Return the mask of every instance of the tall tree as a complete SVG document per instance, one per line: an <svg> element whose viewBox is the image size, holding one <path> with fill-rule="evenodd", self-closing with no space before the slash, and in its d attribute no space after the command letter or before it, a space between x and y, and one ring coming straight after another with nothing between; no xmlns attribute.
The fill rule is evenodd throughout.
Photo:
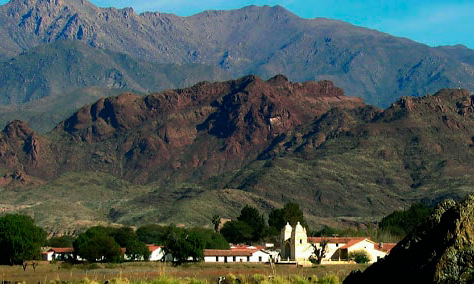
<svg viewBox="0 0 474 284"><path fill-rule="evenodd" d="M248 244L252 242L253 236L253 230L247 223L240 221L231 221L226 223L221 230L221 233L228 242L235 244Z"/></svg>
<svg viewBox="0 0 474 284"><path fill-rule="evenodd" d="M303 213L298 204L290 202L285 204L285 206L281 209L275 209L270 213L268 222L270 227L275 228L279 233L288 221L294 227L299 221L303 227L307 227L306 219L305 221Z"/></svg>
<svg viewBox="0 0 474 284"><path fill-rule="evenodd" d="M202 240L196 233L181 229L170 231L165 249L166 253L172 255L174 260L173 261L175 265L180 265L188 261L189 258L191 258L195 261L202 261L204 254L204 243Z"/></svg>
<svg viewBox="0 0 474 284"><path fill-rule="evenodd" d="M72 247L75 239L75 237L67 235L63 235L65 236L55 237L53 237L48 240L47 239L46 245L51 247L62 248Z"/></svg>
<svg viewBox="0 0 474 284"><path fill-rule="evenodd" d="M33 219L29 216L14 214L15 215L9 214L0 218L0 264L19 264L26 260L38 259L40 256L40 249L46 240L46 234L43 229L35 225Z"/></svg>
<svg viewBox="0 0 474 284"><path fill-rule="evenodd" d="M207 249L230 249L229 242L221 235L223 234L218 233L213 230L204 228L200 228L196 227L189 230L189 231L194 233L198 235L200 239L202 239L204 243L204 248Z"/></svg>
<svg viewBox="0 0 474 284"><path fill-rule="evenodd" d="M120 262L123 258L120 246L111 235L114 233L115 229L100 226L96 226L88 229L87 231L79 235L73 244L75 254L91 262Z"/></svg>
<svg viewBox="0 0 474 284"><path fill-rule="evenodd" d="M136 232L138 239L142 242L146 244L153 244L160 245L164 244L166 232L166 228L162 226L155 224L148 224L142 226L138 228Z"/></svg>
<svg viewBox="0 0 474 284"><path fill-rule="evenodd" d="M121 247L126 249L126 254L129 258L129 260L149 260L150 253L145 243L139 241L138 237L136 233L132 228L128 227L123 227L115 230L111 235L114 239Z"/></svg>
<svg viewBox="0 0 474 284"><path fill-rule="evenodd" d="M221 222L221 218L220 215L216 214L212 216L212 222L214 226L214 231L217 232L219 231L219 227Z"/></svg>
<svg viewBox="0 0 474 284"><path fill-rule="evenodd" d="M248 205L246 205L241 211L241 212L237 220L246 223L252 230L252 236L251 241L257 241L261 240L264 236L265 231L266 227L265 221L263 215L261 215L257 209Z"/></svg>

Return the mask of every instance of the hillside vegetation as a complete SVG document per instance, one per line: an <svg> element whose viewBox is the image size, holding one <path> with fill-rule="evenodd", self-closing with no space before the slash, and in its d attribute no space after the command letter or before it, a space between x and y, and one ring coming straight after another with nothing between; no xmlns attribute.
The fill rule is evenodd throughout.
<svg viewBox="0 0 474 284"><path fill-rule="evenodd" d="M425 204L435 204L447 197L459 199L473 190L473 158L474 106L471 94L467 90L445 89L433 95L419 98L403 97L385 110L366 105L359 99L345 97L342 90L328 81L299 83L291 83L282 75L266 81L254 76L248 76L240 79L219 83L201 83L189 88L163 92L143 97L129 94L103 99L81 109L46 135L39 135L23 122L17 121L5 126L0 142L0 162L3 173L1 194L5 209L32 214L41 225L49 230L73 231L82 224L114 222L135 225L150 223L169 223L212 226L211 221L213 215L235 218L243 205L247 204L267 213L289 202L300 204L310 225L349 226L370 223L393 211L408 208L412 202L421 201Z"/></svg>

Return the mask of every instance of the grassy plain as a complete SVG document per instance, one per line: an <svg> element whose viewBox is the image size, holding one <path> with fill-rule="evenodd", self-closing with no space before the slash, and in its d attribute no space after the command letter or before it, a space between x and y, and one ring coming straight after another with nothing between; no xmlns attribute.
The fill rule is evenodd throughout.
<svg viewBox="0 0 474 284"><path fill-rule="evenodd" d="M112 282L117 279L124 279L128 282L140 283L147 282L161 282L157 279L171 279L175 283L188 282L192 279L206 283L216 283L219 276L236 277L247 283L259 283L263 280L273 276L277 279L290 283L302 278L322 279L329 276L335 276L342 281L352 270L365 269L366 266L356 264L346 265L332 265L309 267L301 267L277 265L274 272L268 264L220 264L198 263L188 264L178 267L174 267L168 264L158 262L127 263L119 264L92 264L70 265L42 262L36 267L36 271L30 266L24 271L22 266L0 266L0 276L2 281L30 283L84 283L90 281L94 281L99 283Z"/></svg>

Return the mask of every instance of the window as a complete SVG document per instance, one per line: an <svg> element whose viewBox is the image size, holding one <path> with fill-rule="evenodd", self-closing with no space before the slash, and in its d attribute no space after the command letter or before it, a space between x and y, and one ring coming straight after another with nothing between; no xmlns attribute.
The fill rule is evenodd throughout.
<svg viewBox="0 0 474 284"><path fill-rule="evenodd" d="M303 240L301 238L300 240L300 244L302 244Z"/></svg>
<svg viewBox="0 0 474 284"><path fill-rule="evenodd" d="M336 247L340 246L338 245L340 244L336 243Z"/></svg>
<svg viewBox="0 0 474 284"><path fill-rule="evenodd" d="M258 258L259 263L260 262L262 262L262 257L260 255Z"/></svg>
<svg viewBox="0 0 474 284"><path fill-rule="evenodd" d="M233 262L236 262L236 256L233 256Z"/></svg>
<svg viewBox="0 0 474 284"><path fill-rule="evenodd" d="M247 262L250 262L250 256L247 256Z"/></svg>
<svg viewBox="0 0 474 284"><path fill-rule="evenodd" d="M219 258L220 257L216 256L216 262L219 262Z"/></svg>

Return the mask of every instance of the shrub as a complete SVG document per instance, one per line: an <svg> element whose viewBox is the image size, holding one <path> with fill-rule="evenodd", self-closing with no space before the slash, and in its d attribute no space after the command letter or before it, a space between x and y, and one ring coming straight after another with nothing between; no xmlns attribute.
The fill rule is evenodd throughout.
<svg viewBox="0 0 474 284"><path fill-rule="evenodd" d="M369 263L370 259L366 251L364 250L357 250L359 251L354 251L350 253L349 254L349 258L354 260L356 263L361 264Z"/></svg>

